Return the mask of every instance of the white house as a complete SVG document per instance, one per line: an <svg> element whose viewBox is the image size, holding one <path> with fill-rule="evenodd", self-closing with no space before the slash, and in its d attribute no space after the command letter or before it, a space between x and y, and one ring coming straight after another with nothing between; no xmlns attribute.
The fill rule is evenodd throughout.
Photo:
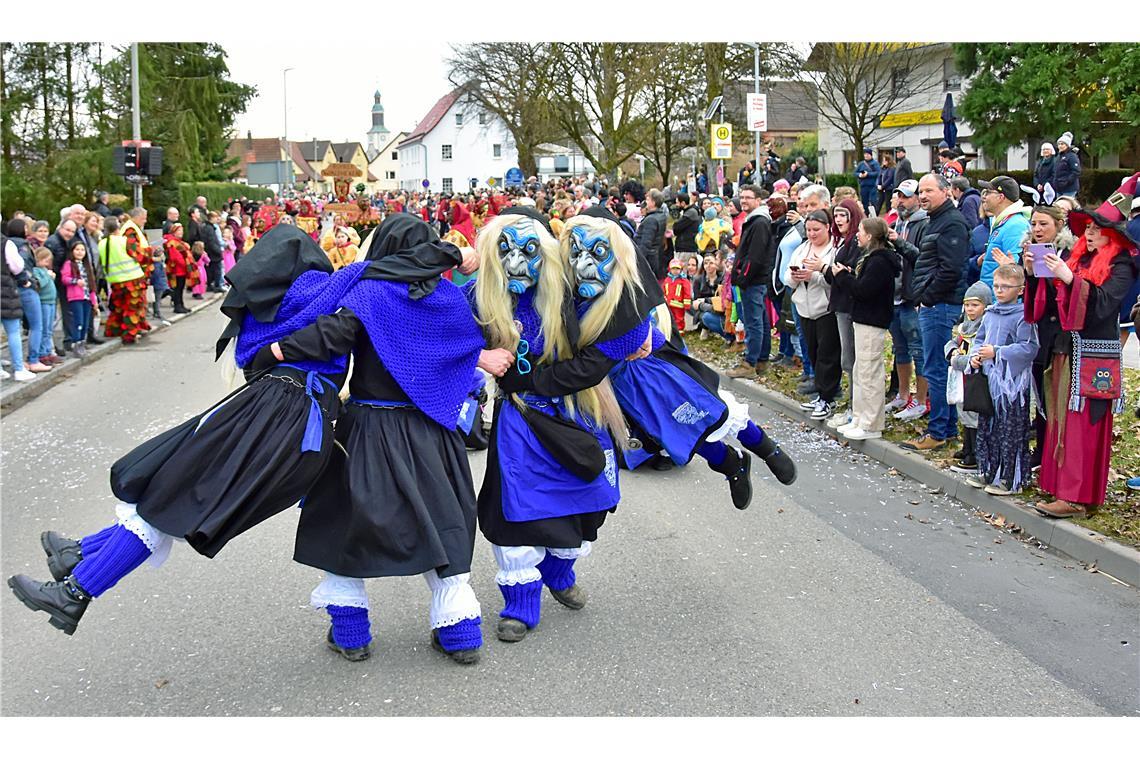
<svg viewBox="0 0 1140 760"><path fill-rule="evenodd" d="M904 146L916 175L927 172L937 165L938 143L943 140L944 126L940 116L948 93L958 106L970 82L958 74L954 61L952 45L948 43L936 43L920 47L923 56L913 70L899 73L912 88L919 84L919 90L897 106L892 113L880 115L879 128L864 142L875 151L875 157L881 162L884 156L894 157L894 147ZM978 153L978 158L970 162L968 168L1006 170L1029 169L1036 163L1042 139L1031 139L998 155L988 155L973 143L974 128L960 117L957 121L957 143L967 153ZM851 173L862 156L854 156L854 145L851 136L833 126L821 113L819 120L820 173ZM883 66L890 66L889 55L885 55ZM821 97L819 104L821 112L827 105ZM1051 142L1057 136L1047 136Z"/></svg>
<svg viewBox="0 0 1140 760"><path fill-rule="evenodd" d="M369 172L377 178L374 187L382 191L396 190L400 188L399 179L399 171L400 161L397 147L400 142L407 137L408 132L398 132L390 135L388 140L378 148L369 163Z"/></svg>
<svg viewBox="0 0 1140 760"><path fill-rule="evenodd" d="M475 187L486 187L493 177L496 186L501 186L506 172L518 165L517 151L510 133L497 117L477 111L474 107L460 103L460 90L455 90L440 99L410 133L396 146L399 158L398 180L401 190L422 190L425 178L432 192L457 192Z"/></svg>

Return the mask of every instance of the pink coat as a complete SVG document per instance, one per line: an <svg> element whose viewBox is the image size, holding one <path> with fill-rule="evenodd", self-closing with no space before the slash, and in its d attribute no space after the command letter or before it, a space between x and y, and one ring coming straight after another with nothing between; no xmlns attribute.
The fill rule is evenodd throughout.
<svg viewBox="0 0 1140 760"><path fill-rule="evenodd" d="M61 275L65 288L65 293L67 302L80 301L87 299L97 306L98 302L96 294L87 287L87 281L84 271L76 273L72 260L66 260L61 269Z"/></svg>

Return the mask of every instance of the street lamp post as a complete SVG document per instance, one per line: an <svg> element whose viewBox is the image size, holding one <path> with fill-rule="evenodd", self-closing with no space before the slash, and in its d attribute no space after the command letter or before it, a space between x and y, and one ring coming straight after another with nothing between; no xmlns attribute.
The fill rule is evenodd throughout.
<svg viewBox="0 0 1140 760"><path fill-rule="evenodd" d="M287 95L287 73L293 69L293 67L288 67L283 69L283 139L286 144L286 151L288 142L287 131L287 120L288 116ZM279 172L278 171L280 190L283 198L285 186L282 166L284 162L278 162Z"/></svg>
<svg viewBox="0 0 1140 760"><path fill-rule="evenodd" d="M744 43L754 49L754 93L759 95L760 89L760 46L756 43ZM755 185L755 176L759 172L760 162L760 131L754 132L754 147L755 157L753 175L753 182Z"/></svg>

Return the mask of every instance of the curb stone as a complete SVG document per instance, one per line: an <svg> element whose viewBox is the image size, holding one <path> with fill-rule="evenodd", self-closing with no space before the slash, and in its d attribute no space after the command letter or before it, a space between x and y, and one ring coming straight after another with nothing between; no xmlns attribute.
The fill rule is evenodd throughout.
<svg viewBox="0 0 1140 760"><path fill-rule="evenodd" d="M89 346L88 354L82 358L69 357L65 364L58 366L50 372L40 375L36 380L25 383L8 380L3 381L4 391L0 396L0 409L5 415L13 412L57 385L76 375L84 365L90 364L117 352L125 346L119 338L104 338L105 344ZM159 324L153 326L147 336L152 336L165 330L207 308L225 294L215 293L212 298L195 301L189 314L174 315L170 313L163 318L171 324L167 326Z"/></svg>
<svg viewBox="0 0 1140 760"><path fill-rule="evenodd" d="M824 420L813 420L803 414L797 403L754 382L731 378L718 370L722 383L733 390L756 401L793 420L807 425L896 470L907 477L988 514L993 513L1004 518L1007 524L1015 524L1039 541L1045 550L1074 559L1135 588L1140 588L1140 552L1103 535L1065 520L1048 518L1007 498L997 497L971 487L953 473L932 466L921 455L909 452L881 439L849 441L825 426Z"/></svg>

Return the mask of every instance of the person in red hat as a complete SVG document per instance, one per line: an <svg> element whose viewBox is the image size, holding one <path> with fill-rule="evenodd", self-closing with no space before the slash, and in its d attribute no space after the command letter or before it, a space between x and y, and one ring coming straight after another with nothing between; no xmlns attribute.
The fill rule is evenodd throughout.
<svg viewBox="0 0 1140 760"><path fill-rule="evenodd" d="M1125 214L1135 194L1140 171L1128 179L1114 195L1094 212L1076 210L1069 214L1068 225L1078 238L1067 261L1050 252L1041 263L1051 276L1028 277L1024 305L1027 322L1045 321L1054 311L1062 327L1053 344L1052 363L1045 376L1046 437L1038 486L1057 499L1036 505L1038 512L1060 518L1091 515L1104 500L1111 452L1113 415L1123 409L1121 345L1117 326L1122 302L1137 276L1133 242L1125 234ZM1041 272L1030 249L1023 260L1028 273ZM1056 286L1055 305L1048 302L1048 279Z"/></svg>

